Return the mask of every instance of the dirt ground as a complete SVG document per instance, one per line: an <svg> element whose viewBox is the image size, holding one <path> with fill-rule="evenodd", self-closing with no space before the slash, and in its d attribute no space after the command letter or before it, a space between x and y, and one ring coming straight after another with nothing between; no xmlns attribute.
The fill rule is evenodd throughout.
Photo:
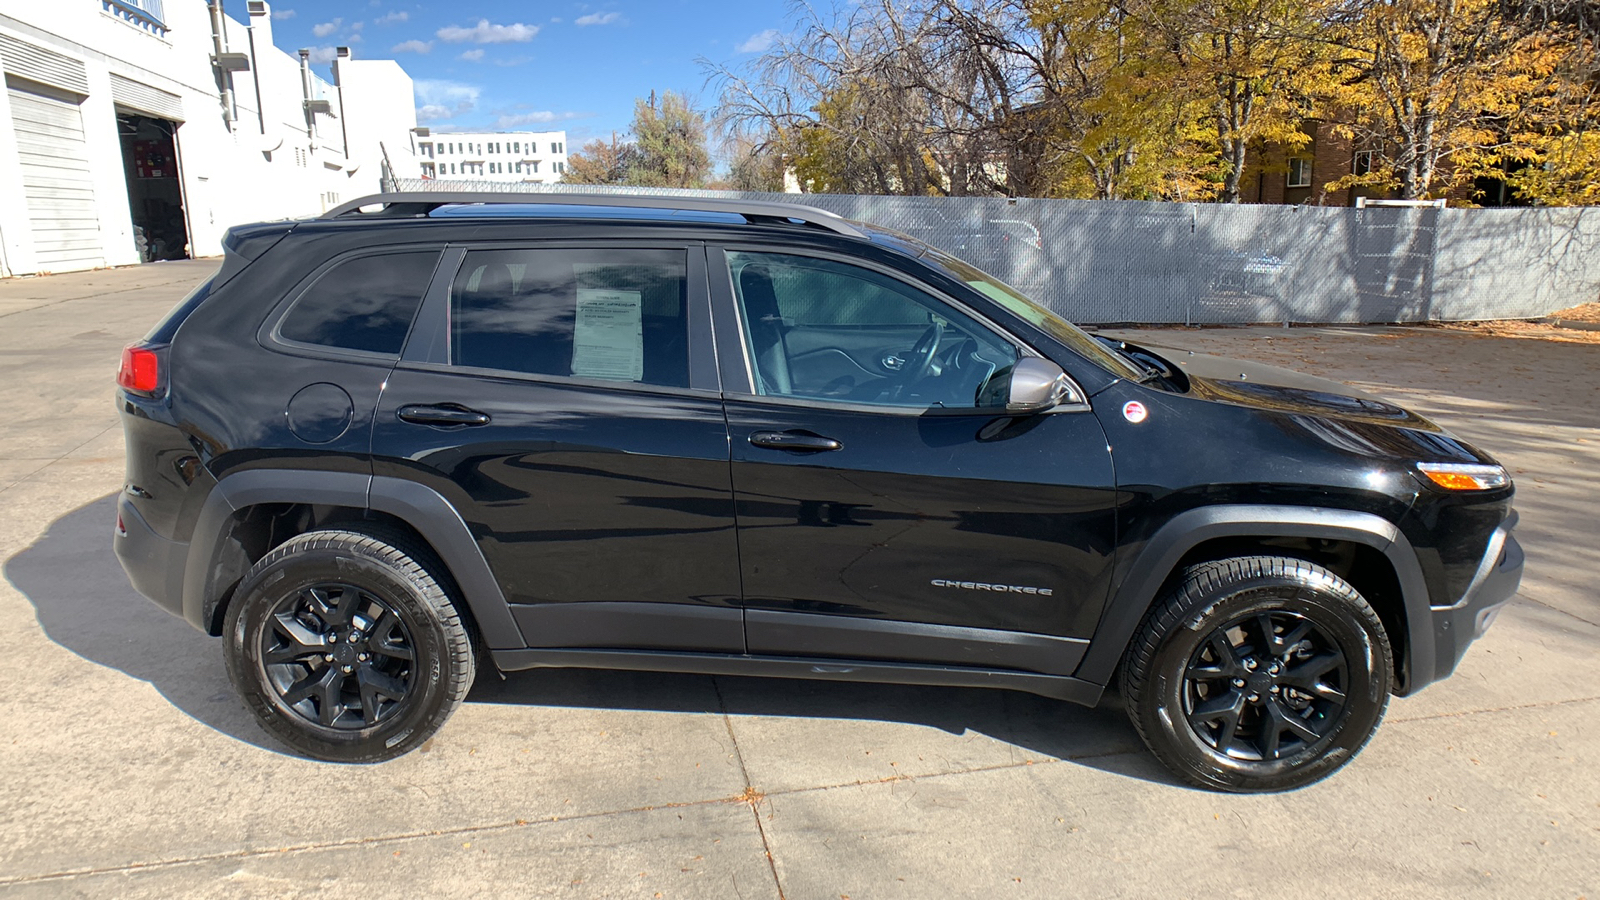
<svg viewBox="0 0 1600 900"><path fill-rule="evenodd" d="M1438 326L1450 330L1467 332L1487 336L1521 338L1578 343L1600 344L1600 330L1593 330L1559 326L1548 322L1513 320L1499 320L1482 322L1450 323ZM1600 302L1581 304L1552 314L1545 319L1567 322L1590 323L1600 324Z"/></svg>

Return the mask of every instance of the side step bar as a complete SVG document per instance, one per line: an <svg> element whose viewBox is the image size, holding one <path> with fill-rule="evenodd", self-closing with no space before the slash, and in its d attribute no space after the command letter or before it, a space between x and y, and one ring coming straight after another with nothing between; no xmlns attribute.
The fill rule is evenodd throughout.
<svg viewBox="0 0 1600 900"><path fill-rule="evenodd" d="M505 672L542 668L581 668L852 681L937 686L999 688L1017 690L1089 706L1097 705L1104 687L1070 677L999 670L838 659L628 650L516 649L491 651L496 667Z"/></svg>

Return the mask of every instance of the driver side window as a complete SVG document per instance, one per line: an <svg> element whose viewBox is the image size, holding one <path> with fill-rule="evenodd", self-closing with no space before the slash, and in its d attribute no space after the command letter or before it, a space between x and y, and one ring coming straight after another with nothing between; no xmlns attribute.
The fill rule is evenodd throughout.
<svg viewBox="0 0 1600 900"><path fill-rule="evenodd" d="M989 385L1002 383L1018 356L1014 346L945 302L877 271L832 260L783 254L729 251L727 255L758 394L913 408L970 408L995 405Z"/></svg>

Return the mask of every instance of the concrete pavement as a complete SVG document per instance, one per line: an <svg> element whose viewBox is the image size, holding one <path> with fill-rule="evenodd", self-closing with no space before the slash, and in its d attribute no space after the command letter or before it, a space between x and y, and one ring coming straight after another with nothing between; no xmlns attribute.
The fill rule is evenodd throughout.
<svg viewBox="0 0 1600 900"><path fill-rule="evenodd" d="M1367 752L1332 780L1292 794L1238 798L1176 787L1143 748L1113 700L1093 711L1012 692L608 672L482 673L467 703L425 750L377 767L332 766L291 756L259 730L232 695L219 646L132 592L109 548L123 454L111 387L120 346L142 334L215 264L201 261L0 282L0 376L10 400L0 441L0 819L0 896L474 896L739 898L1150 897L1600 897L1600 604L1591 585L1600 558L1590 478L1600 471L1600 346L1482 337L1430 329L1243 329L1138 331L1136 339L1260 359L1345 380L1417 408L1499 456L1516 472L1528 569L1523 592L1450 680L1396 703Z"/></svg>

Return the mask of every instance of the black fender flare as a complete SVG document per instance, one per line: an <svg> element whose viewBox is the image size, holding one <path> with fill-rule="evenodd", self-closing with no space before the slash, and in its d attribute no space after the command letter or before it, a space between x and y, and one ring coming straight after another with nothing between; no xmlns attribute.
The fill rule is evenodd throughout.
<svg viewBox="0 0 1600 900"><path fill-rule="evenodd" d="M380 511L405 521L431 545L460 588L485 644L492 650L524 648L526 644L511 615L499 585L465 522L447 499L429 487L409 480L355 473L284 469L251 469L227 474L212 488L198 517L184 573L182 605L184 618L198 628L209 633L229 565L223 539L229 517L251 506L273 503L326 505Z"/></svg>
<svg viewBox="0 0 1600 900"><path fill-rule="evenodd" d="M1410 693L1433 679L1435 647L1427 586L1413 547L1395 524L1372 513L1311 507L1240 504L1196 508L1177 515L1160 528L1126 563L1120 564L1116 588L1075 677L1106 686L1166 579L1185 554L1203 542L1217 538L1302 537L1348 541L1363 544L1382 552L1393 567L1400 587L1406 622L1406 661L1397 660L1397 670L1409 674L1409 683L1397 685L1400 693Z"/></svg>

